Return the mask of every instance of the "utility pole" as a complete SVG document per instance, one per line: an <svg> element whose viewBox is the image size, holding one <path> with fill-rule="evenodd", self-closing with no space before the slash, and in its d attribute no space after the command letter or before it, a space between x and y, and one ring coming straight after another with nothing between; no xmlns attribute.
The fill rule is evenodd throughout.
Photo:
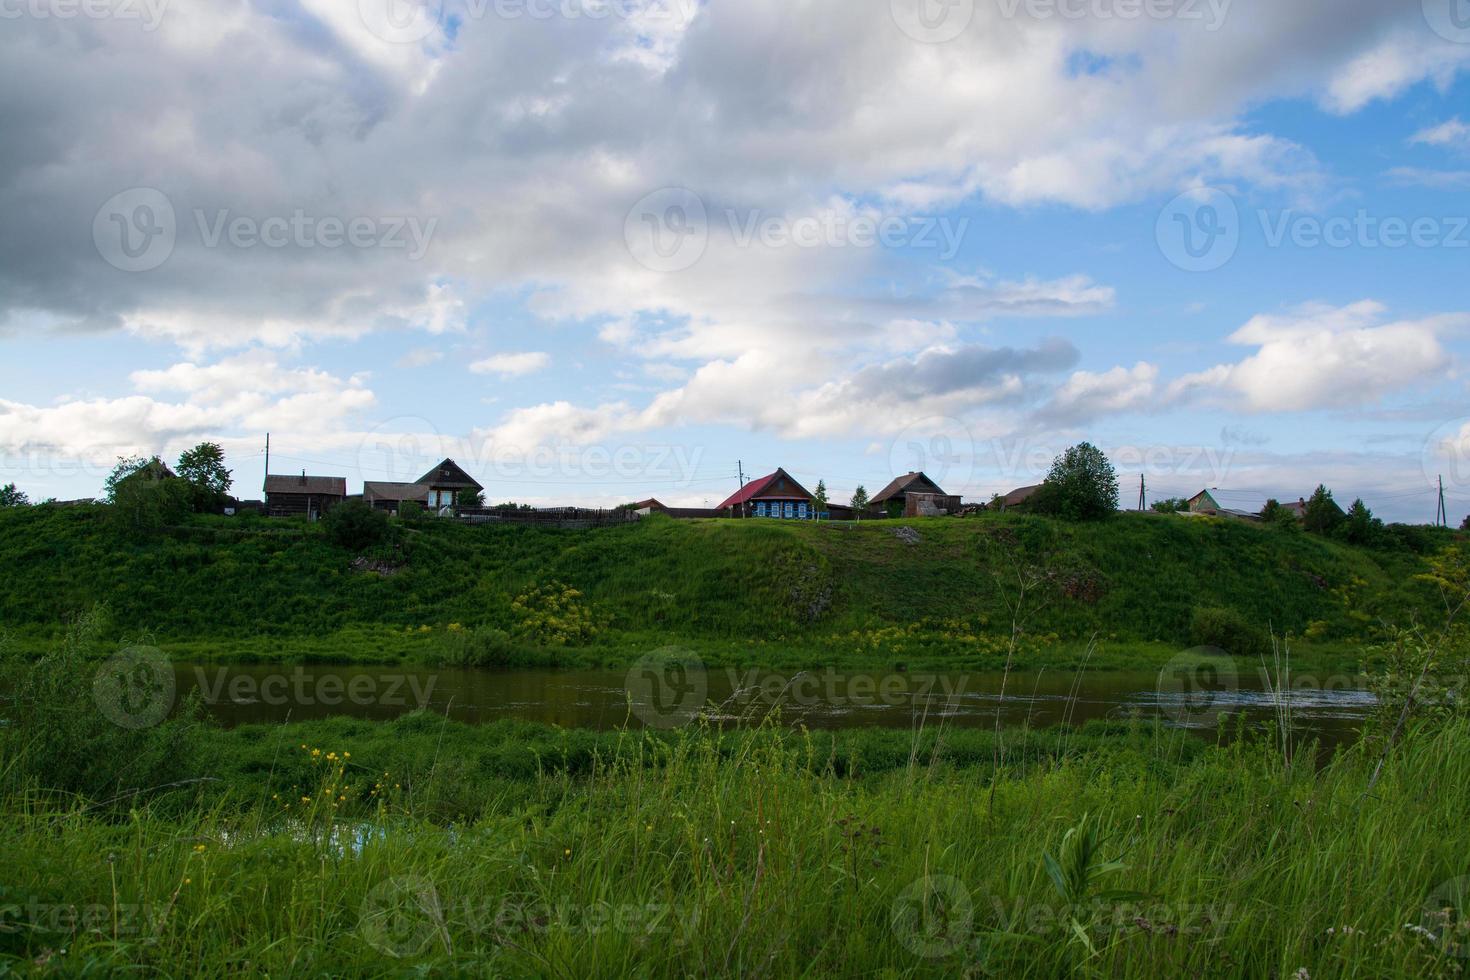
<svg viewBox="0 0 1470 980"><path fill-rule="evenodd" d="M262 493L265 494L265 488L269 473L269 462L270 434L267 432L265 446L265 465L262 486Z"/></svg>
<svg viewBox="0 0 1470 980"><path fill-rule="evenodd" d="M1443 479L1441 474L1438 479L1438 492L1437 503L1436 526L1441 527L1448 527L1448 518L1443 487Z"/></svg>
<svg viewBox="0 0 1470 980"><path fill-rule="evenodd" d="M737 469L739 488L742 490L745 483L745 479L743 475L743 460L737 460ZM743 501L740 505L740 516L746 516L748 512L748 504Z"/></svg>
<svg viewBox="0 0 1470 980"><path fill-rule="evenodd" d="M1145 475L1140 473L1140 484L1138 506L1138 511L1144 511L1146 507Z"/></svg>

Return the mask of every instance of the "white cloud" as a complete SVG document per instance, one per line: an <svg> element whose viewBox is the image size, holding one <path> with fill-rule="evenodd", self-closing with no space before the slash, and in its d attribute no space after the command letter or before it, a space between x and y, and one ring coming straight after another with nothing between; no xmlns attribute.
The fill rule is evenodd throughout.
<svg viewBox="0 0 1470 980"><path fill-rule="evenodd" d="M1254 354L1238 362L1220 365L1179 378L1168 388L1172 398L1197 393L1226 394L1245 411L1274 412L1373 406L1392 393L1445 379L1452 365L1452 357L1441 341L1447 334L1470 327L1470 313L1443 314L1416 320L1382 323L1385 306L1371 300L1337 308L1310 304L1283 314L1258 314L1228 338L1231 343L1258 348Z"/></svg>
<svg viewBox="0 0 1470 980"><path fill-rule="evenodd" d="M544 352L499 353L471 363L468 368L473 373L494 375L504 378L524 376L544 369L550 362L550 355Z"/></svg>
<svg viewBox="0 0 1470 980"><path fill-rule="evenodd" d="M66 399L53 406L39 406L0 399L0 451L25 456L53 454L82 459L100 465L132 453L172 453L202 439L286 429L296 438L323 444L342 440L348 420L375 405L375 396L360 377L341 378L316 369L285 367L271 353L254 351L209 364L179 363L162 370L139 370L130 375L137 394L114 398ZM182 399L162 400L164 394L182 395Z"/></svg>
<svg viewBox="0 0 1470 980"><path fill-rule="evenodd" d="M1038 413L1042 418L1065 424L1085 422L1098 416L1147 409L1154 401L1157 394L1156 384L1159 373L1157 366L1146 362L1140 362L1130 369L1119 366L1102 373L1079 371L1074 373L1057 389L1049 403Z"/></svg>
<svg viewBox="0 0 1470 980"><path fill-rule="evenodd" d="M1458 149L1470 149L1470 125L1456 118L1433 127L1429 127L1414 134L1410 139L1410 143L1450 147Z"/></svg>

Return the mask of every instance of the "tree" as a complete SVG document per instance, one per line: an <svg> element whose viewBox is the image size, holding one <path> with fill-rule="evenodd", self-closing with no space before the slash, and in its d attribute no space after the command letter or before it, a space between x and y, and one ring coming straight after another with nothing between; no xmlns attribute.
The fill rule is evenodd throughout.
<svg viewBox="0 0 1470 980"><path fill-rule="evenodd" d="M823 480L819 479L813 497L817 516L827 511L829 506L828 491Z"/></svg>
<svg viewBox="0 0 1470 980"><path fill-rule="evenodd" d="M1035 508L1042 513L1048 513L1070 520L1096 520L1111 516L1117 510L1118 484L1116 472L1104 453L1087 441L1070 448L1055 459L1041 489L1035 496Z"/></svg>
<svg viewBox="0 0 1470 980"><path fill-rule="evenodd" d="M214 512L223 508L232 484L231 471L225 468L223 450L217 443L204 442L180 455L177 466L177 475L189 484L192 507L197 512Z"/></svg>
<svg viewBox="0 0 1470 980"><path fill-rule="evenodd" d="M1467 515L1460 526L1460 531L1470 531L1470 515Z"/></svg>
<svg viewBox="0 0 1470 980"><path fill-rule="evenodd" d="M153 530L182 521L191 506L189 485L175 476L157 456L146 459L138 456L121 457L104 484L106 500L112 505L111 518L122 530L135 532Z"/></svg>
<svg viewBox="0 0 1470 980"><path fill-rule="evenodd" d="M388 516L385 512L377 510L361 500L348 500L328 510L321 520L328 541L354 552L360 552L386 540L390 529Z"/></svg>
<svg viewBox="0 0 1470 980"><path fill-rule="evenodd" d="M484 506L484 492L473 488L463 488L456 496L456 505L461 508L480 508Z"/></svg>
<svg viewBox="0 0 1470 980"><path fill-rule="evenodd" d="M30 502L28 496L17 488L13 482L0 487L0 507L10 507L27 506Z"/></svg>
<svg viewBox="0 0 1470 980"><path fill-rule="evenodd" d="M1178 513L1188 511L1188 501L1183 498L1174 497L1156 501L1151 505L1151 509L1156 512L1163 513Z"/></svg>
<svg viewBox="0 0 1470 980"><path fill-rule="evenodd" d="M1323 485L1319 485L1307 502L1304 517L1304 527L1310 532L1329 534L1335 531L1343 522L1345 515L1333 498L1332 493Z"/></svg>
<svg viewBox="0 0 1470 980"><path fill-rule="evenodd" d="M863 486L859 485L853 493L851 500L851 507L854 513L855 519L860 520L861 514L868 506L868 496L867 492Z"/></svg>
<svg viewBox="0 0 1470 980"><path fill-rule="evenodd" d="M1384 526L1382 521L1374 517L1361 499L1355 499L1341 523L1339 532L1345 541L1357 545L1368 545L1377 541L1383 533Z"/></svg>
<svg viewBox="0 0 1470 980"><path fill-rule="evenodd" d="M144 472L155 462L161 463L156 456L149 459L140 456L134 455L126 457L119 457L117 463L104 482L104 499L109 503L116 503L118 487L131 477Z"/></svg>

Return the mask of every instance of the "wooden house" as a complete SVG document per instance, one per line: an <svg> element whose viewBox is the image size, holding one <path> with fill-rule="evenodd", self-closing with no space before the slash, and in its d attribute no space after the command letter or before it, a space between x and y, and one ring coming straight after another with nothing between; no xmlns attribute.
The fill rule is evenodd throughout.
<svg viewBox="0 0 1470 980"><path fill-rule="evenodd" d="M371 507L397 514L404 503L413 502L434 513L454 512L457 508L458 494L465 490L482 491L483 487L451 459L445 459L413 483L378 481L365 481L363 499Z"/></svg>
<svg viewBox="0 0 1470 980"><path fill-rule="evenodd" d="M870 507L884 511L893 517L939 516L958 512L961 505L961 497L949 495L923 472L910 472L894 479L870 500Z"/></svg>
<svg viewBox="0 0 1470 980"><path fill-rule="evenodd" d="M782 468L773 473L751 481L719 505L718 510L737 518L764 517L786 519L811 519L816 516L812 495Z"/></svg>
<svg viewBox="0 0 1470 980"><path fill-rule="evenodd" d="M311 476L303 472L299 475L266 475L264 484L265 506L268 515L274 517L303 516L313 521L321 517L325 512L346 500L346 479L341 477Z"/></svg>

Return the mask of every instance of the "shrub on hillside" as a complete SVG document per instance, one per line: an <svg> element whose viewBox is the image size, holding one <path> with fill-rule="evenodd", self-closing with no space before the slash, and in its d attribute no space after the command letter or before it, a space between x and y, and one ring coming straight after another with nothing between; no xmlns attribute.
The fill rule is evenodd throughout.
<svg viewBox="0 0 1470 980"><path fill-rule="evenodd" d="M388 514L373 508L361 500L349 500L329 510L322 519L324 530L329 541L350 551L359 552L386 542L390 530Z"/></svg>
<svg viewBox="0 0 1470 980"><path fill-rule="evenodd" d="M1194 610L1190 626L1190 638L1193 645L1217 647L1232 655L1247 657L1257 656L1268 649L1268 639L1264 632L1234 610L1221 607L1201 607Z"/></svg>
<svg viewBox="0 0 1470 980"><path fill-rule="evenodd" d="M1085 442L1071 448L1055 459L1042 487L1032 498L1032 507L1038 512L1073 520L1098 520L1116 513L1119 492L1116 472L1102 450Z"/></svg>

